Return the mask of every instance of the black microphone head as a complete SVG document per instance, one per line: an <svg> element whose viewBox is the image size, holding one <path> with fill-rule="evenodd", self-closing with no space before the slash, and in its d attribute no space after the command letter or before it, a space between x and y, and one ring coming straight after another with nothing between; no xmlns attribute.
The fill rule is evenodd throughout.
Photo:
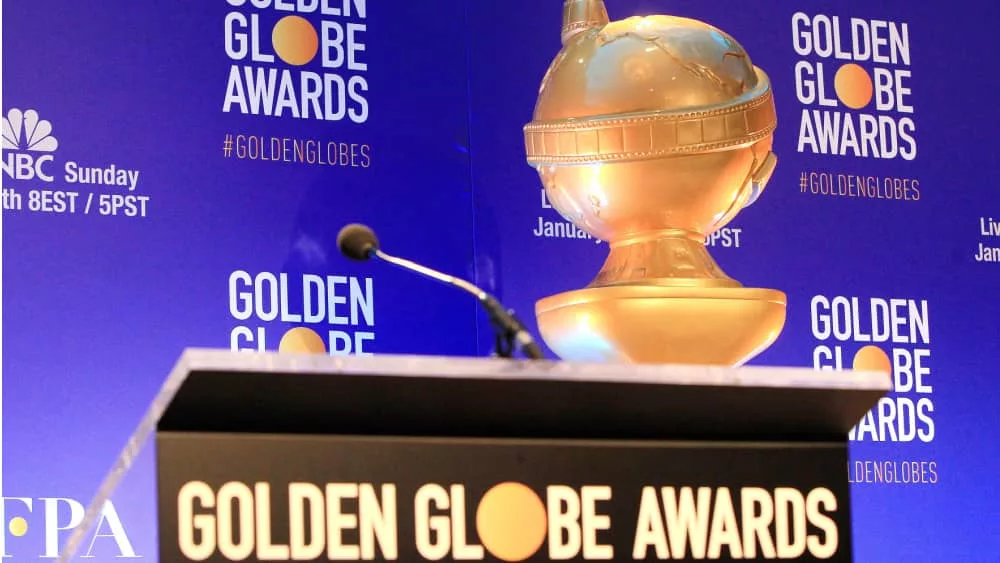
<svg viewBox="0 0 1000 563"><path fill-rule="evenodd" d="M379 249L379 244L375 233L367 226L360 224L350 224L341 229L337 237L337 245L342 254L351 259L362 261L370 259L372 252Z"/></svg>

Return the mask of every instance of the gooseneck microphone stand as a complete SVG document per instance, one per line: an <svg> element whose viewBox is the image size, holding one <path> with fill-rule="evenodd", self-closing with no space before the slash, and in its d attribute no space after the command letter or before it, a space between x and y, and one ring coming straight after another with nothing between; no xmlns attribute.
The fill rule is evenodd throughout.
<svg viewBox="0 0 1000 563"><path fill-rule="evenodd" d="M408 270L413 271L446 284L460 288L474 295L485 309L495 332L495 356L503 358L512 358L516 349L521 349L529 359L545 359L540 348L513 312L505 309L499 301L491 295L467 281L429 268L411 261L387 254L376 248L371 248L368 252L369 256Z"/></svg>

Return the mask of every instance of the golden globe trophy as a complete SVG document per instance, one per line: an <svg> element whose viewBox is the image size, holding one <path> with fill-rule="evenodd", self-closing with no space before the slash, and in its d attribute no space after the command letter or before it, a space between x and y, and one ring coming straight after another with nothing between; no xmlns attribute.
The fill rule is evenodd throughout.
<svg viewBox="0 0 1000 563"><path fill-rule="evenodd" d="M705 248L705 240L756 200L777 165L771 147L777 117L768 76L752 64L746 51L725 32L693 19L659 15L610 22L603 0L565 0L561 49L543 79L532 121L524 130L528 161L538 172L551 205L565 218L593 236L609 243L610 253L598 276L585 288L541 299L535 306L540 333L550 348L564 360L740 365L770 346L784 327L786 296L778 290L745 288L722 271Z"/></svg>

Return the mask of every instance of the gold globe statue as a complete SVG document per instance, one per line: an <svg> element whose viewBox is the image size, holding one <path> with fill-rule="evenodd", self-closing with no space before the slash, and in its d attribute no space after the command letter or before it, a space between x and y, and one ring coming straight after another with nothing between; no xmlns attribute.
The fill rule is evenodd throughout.
<svg viewBox="0 0 1000 563"><path fill-rule="evenodd" d="M603 0L566 0L564 8L561 49L543 79L532 122L524 128L528 162L537 169L551 204L562 216L596 238L609 242L610 253L600 273L586 288L543 298L535 306L541 336L552 350L565 360L740 365L770 346L784 328L786 295L778 290L746 288L725 274L707 252L704 241L757 199L775 168L776 156L770 151L777 118L768 76L752 64L745 50L727 33L694 19L657 15L610 22Z"/></svg>

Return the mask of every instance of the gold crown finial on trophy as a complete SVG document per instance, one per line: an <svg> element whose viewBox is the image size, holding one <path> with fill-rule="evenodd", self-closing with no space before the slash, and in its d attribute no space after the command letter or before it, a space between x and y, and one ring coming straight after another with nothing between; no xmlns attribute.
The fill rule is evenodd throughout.
<svg viewBox="0 0 1000 563"><path fill-rule="evenodd" d="M771 151L777 116L768 75L752 64L744 48L725 32L695 19L658 15L610 21L603 0L565 0L561 49L543 79L533 118L524 131L528 161L538 172L550 203L565 218L610 246L609 256L595 279L585 288L543 298L535 306L541 336L555 353L565 360L740 365L770 346L784 327L786 295L778 290L746 288L723 272L705 248L705 240L758 198L775 168L776 157Z"/></svg>

